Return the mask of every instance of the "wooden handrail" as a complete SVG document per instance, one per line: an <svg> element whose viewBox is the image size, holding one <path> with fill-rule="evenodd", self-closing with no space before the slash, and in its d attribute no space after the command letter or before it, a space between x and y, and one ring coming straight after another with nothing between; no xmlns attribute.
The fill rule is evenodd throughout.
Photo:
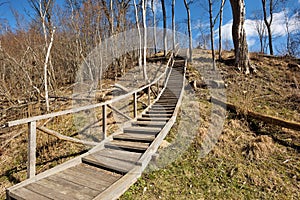
<svg viewBox="0 0 300 200"><path fill-rule="evenodd" d="M68 114L76 113L81 111L93 109L99 107L117 102L118 101L131 96L151 86L158 82L163 76L167 73L168 65L167 65L165 70L160 76L150 83L140 88L133 91L131 91L126 94L117 97L112 99L105 102L89 105L70 109L47 114L43 115L40 115L22 119L18 120L11 121L6 123L6 127L10 127L18 125L25 124L30 122L42 120L46 119L60 116ZM172 53L169 59L167 64L170 64L170 61L173 57L173 53Z"/></svg>

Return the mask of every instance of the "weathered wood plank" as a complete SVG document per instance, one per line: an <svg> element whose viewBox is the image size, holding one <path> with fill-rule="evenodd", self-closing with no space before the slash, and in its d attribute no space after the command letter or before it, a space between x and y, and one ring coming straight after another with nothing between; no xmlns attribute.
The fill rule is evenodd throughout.
<svg viewBox="0 0 300 200"><path fill-rule="evenodd" d="M13 191L13 193L9 192L10 193L8 195L12 198L20 200L48 200L52 199L45 196L41 195L26 188L22 187L21 188L17 188L19 189Z"/></svg>
<svg viewBox="0 0 300 200"><path fill-rule="evenodd" d="M142 127L134 126L132 127L128 127L123 129L123 132L126 133L139 133L152 134L156 134L162 129L158 127Z"/></svg>
<svg viewBox="0 0 300 200"><path fill-rule="evenodd" d="M36 170L36 134L36 121L34 121L28 123L28 155L27 172L27 178L31 178L35 176Z"/></svg>
<svg viewBox="0 0 300 200"><path fill-rule="evenodd" d="M96 166L102 167L106 169L111 169L109 170L116 171L122 173L126 173L132 169L135 165L133 163L120 160L114 158L106 157L101 155L97 155L97 154L95 155L90 155L83 158L82 159L84 163L88 163L92 164Z"/></svg>
<svg viewBox="0 0 300 200"><path fill-rule="evenodd" d="M100 192L106 189L108 184L107 182L101 183L101 181L99 181L96 183L86 179L78 178L78 176L74 176L70 174L60 172L62 173L58 173L52 176L47 177L46 179L49 179L55 181L59 181L57 182L64 180L68 182L77 183L75 184L82 185L83 187L87 187ZM60 179L62 180L59 180Z"/></svg>
<svg viewBox="0 0 300 200"><path fill-rule="evenodd" d="M141 126L145 127L143 126L150 127L160 127L160 128L164 126L166 123L167 122L155 121L157 122L153 121L134 121L136 122L132 122L132 126Z"/></svg>
<svg viewBox="0 0 300 200"><path fill-rule="evenodd" d="M41 184L38 182L34 183L32 183L26 186L25 187L25 188L45 196L51 199L64 200L72 200L75 198L70 196L69 196L59 192L58 190L54 190L53 188L50 188L45 185ZM79 198L76 198L83 200L84 198L87 199L87 198L90 199L89 197L85 196L80 198L78 195Z"/></svg>
<svg viewBox="0 0 300 200"><path fill-rule="evenodd" d="M109 148L120 149L132 150L139 151L144 151L149 147L149 143L136 142L124 141L112 141L108 143L105 146Z"/></svg>
<svg viewBox="0 0 300 200"><path fill-rule="evenodd" d="M114 172L108 171L104 169L103 169L93 166L83 163L82 163L76 167L85 173L94 176L96 172L96 176L101 176L104 180L102 181L108 182L110 184L114 183L116 181L122 177L122 175Z"/></svg>
<svg viewBox="0 0 300 200"><path fill-rule="evenodd" d="M141 156L143 154L139 153L126 151L115 149L108 149L106 148L102 150L94 153L90 155L100 155L106 157L112 158L124 161L131 162L135 163Z"/></svg>
<svg viewBox="0 0 300 200"><path fill-rule="evenodd" d="M118 198L134 183L138 180L137 179L141 176L141 167L139 166L137 166L134 168L125 175L120 179L113 184L108 188L96 197L95 196L94 200L114 200Z"/></svg>
<svg viewBox="0 0 300 200"><path fill-rule="evenodd" d="M43 179L37 182L37 183L46 187L50 189L51 190L56 191L64 195L72 197L74 199L75 199L79 196L82 196L86 198L87 199L91 199L99 194L100 192L94 189L89 188L83 185L81 185L71 182L65 180L57 177L53 177L52 180L50 176L49 178Z"/></svg>
<svg viewBox="0 0 300 200"><path fill-rule="evenodd" d="M143 133L142 134L136 133L121 133L123 134L119 134L114 136L114 140L119 140L130 141L147 142L151 142L155 139L155 135L151 134L152 135Z"/></svg>

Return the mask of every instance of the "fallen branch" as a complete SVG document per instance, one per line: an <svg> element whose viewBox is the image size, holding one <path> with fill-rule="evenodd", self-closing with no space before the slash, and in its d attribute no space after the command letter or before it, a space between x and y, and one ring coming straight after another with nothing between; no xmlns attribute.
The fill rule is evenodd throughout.
<svg viewBox="0 0 300 200"><path fill-rule="evenodd" d="M51 130L43 126L39 127L37 127L37 129L43 132L58 138L59 139L75 143L86 145L95 146L99 144L98 142L93 142L81 140L67 136L61 134L53 130Z"/></svg>
<svg viewBox="0 0 300 200"><path fill-rule="evenodd" d="M262 121L266 123L283 127L295 130L300 131L300 123L288 121L286 120L271 116L265 115L255 112L248 110L243 110L240 108L230 103L219 100L212 97L211 100L211 102L218 104L224 107L226 106L228 109L233 111L236 112L238 111L244 115L251 118Z"/></svg>

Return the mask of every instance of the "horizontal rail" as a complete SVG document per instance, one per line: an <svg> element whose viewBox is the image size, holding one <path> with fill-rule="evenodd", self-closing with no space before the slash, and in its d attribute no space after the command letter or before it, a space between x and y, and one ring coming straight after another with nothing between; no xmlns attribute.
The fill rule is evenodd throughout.
<svg viewBox="0 0 300 200"><path fill-rule="evenodd" d="M167 72L168 66L167 64L165 70L160 76L150 83L138 89L131 91L126 94L117 97L112 99L105 102L89 105L70 109L47 114L43 115L36 116L8 122L6 124L7 127L10 127L18 125L25 124L30 122L42 120L46 119L60 116L75 113L86 110L88 110L100 107L104 105L106 105L114 103L125 98L130 97L136 93L142 91L158 82ZM173 52L168 61L168 65L169 63L173 56Z"/></svg>

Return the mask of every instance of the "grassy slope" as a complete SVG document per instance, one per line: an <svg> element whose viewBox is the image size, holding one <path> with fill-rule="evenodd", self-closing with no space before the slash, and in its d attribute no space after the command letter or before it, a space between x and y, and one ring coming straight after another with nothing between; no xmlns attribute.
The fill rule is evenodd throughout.
<svg viewBox="0 0 300 200"><path fill-rule="evenodd" d="M210 108L206 89L198 89L196 94L200 97L199 106L202 123L198 129L199 133L185 153L170 164L155 171L144 173L140 179L120 199L300 199L300 165L299 150L279 144L270 137L277 131L289 132L278 128L269 127L260 123L239 117L231 113L227 113L227 118L225 122L223 131L215 148L204 158L199 157L201 141L202 136L206 133L209 121ZM227 85L228 101L250 108L263 113L276 115L281 112L280 117L299 121L299 111L288 107L280 106L279 102L284 105L298 106L286 101L286 97L297 94L294 88L288 87L293 80L287 79L288 73L285 62L280 62L274 71L271 64L278 61L254 61L259 71L257 75L246 77L235 71L233 67L221 66ZM292 132L296 138L300 137L299 132ZM161 155L157 163L164 159ZM202 56L206 52L199 52ZM172 132L176 132L176 125ZM300 75L295 73L294 77Z"/></svg>

